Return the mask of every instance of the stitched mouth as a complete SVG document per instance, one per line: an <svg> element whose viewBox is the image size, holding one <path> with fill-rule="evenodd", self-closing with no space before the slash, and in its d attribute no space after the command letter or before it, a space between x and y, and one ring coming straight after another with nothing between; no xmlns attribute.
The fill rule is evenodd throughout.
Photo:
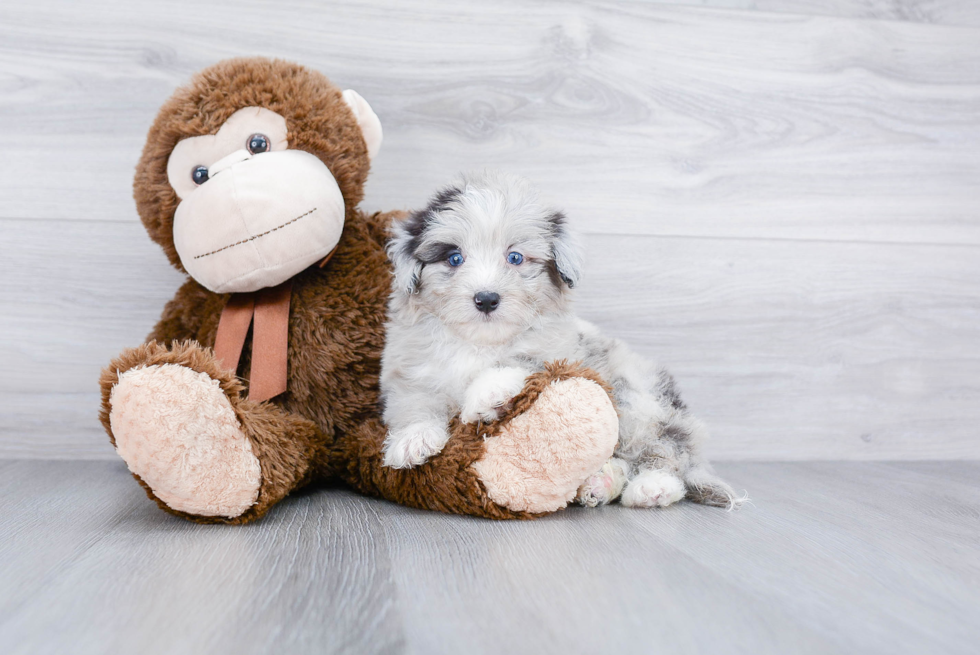
<svg viewBox="0 0 980 655"><path fill-rule="evenodd" d="M318 208L314 208L274 228L268 230L264 232L214 250L210 252L195 256L195 260L210 256L240 245L245 244L265 236L288 226L315 212Z"/></svg>

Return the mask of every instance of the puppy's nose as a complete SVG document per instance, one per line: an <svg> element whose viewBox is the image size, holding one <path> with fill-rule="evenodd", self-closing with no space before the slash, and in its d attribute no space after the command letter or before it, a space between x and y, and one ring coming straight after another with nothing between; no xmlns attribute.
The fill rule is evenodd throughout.
<svg viewBox="0 0 980 655"><path fill-rule="evenodd" d="M479 311L489 314L499 307L500 298L499 294L493 292L481 291L475 295L474 300L476 306Z"/></svg>

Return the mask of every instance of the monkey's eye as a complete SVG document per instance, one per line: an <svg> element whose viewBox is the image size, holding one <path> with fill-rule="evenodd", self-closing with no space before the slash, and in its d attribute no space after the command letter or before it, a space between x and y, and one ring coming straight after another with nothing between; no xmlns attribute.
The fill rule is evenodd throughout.
<svg viewBox="0 0 980 655"><path fill-rule="evenodd" d="M250 136L247 142L247 148L250 153L254 155L266 152L270 149L269 139L263 134L256 133Z"/></svg>
<svg viewBox="0 0 980 655"><path fill-rule="evenodd" d="M204 184L209 179L209 175L207 167L203 166L198 166L192 170L192 174L191 177L195 184L200 185Z"/></svg>
<svg viewBox="0 0 980 655"><path fill-rule="evenodd" d="M453 267L458 267L464 262L464 258L461 253L457 252L453 252L447 259L447 263Z"/></svg>
<svg viewBox="0 0 980 655"><path fill-rule="evenodd" d="M508 254L507 259L508 262L513 265L520 265L523 261L524 257L520 252L513 251Z"/></svg>

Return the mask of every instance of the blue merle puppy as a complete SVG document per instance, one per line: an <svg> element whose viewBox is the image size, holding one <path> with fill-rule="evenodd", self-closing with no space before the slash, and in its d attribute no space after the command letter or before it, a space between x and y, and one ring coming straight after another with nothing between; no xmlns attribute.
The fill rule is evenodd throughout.
<svg viewBox="0 0 980 655"><path fill-rule="evenodd" d="M403 469L421 464L446 446L448 420L458 413L463 422L491 421L523 387L526 377L553 360L583 361L611 384L620 415L619 441L613 458L580 487L578 501L594 507L618 499L629 507L664 507L686 497L701 503L734 508L742 501L712 470L699 449L706 430L681 401L671 375L638 355L623 342L603 335L597 327L573 315L572 291L581 277L581 254L561 212L542 205L527 181L510 175L490 172L462 179L439 193L425 209L394 223L388 249L395 268L381 378L384 418L389 430L384 449L384 464Z"/></svg>

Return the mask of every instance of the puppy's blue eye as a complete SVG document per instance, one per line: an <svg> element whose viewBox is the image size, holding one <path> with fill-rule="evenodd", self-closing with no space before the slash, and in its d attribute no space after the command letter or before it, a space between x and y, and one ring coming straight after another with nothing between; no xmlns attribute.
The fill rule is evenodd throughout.
<svg viewBox="0 0 980 655"><path fill-rule="evenodd" d="M192 170L192 179L196 185L200 185L204 184L209 178L209 174L208 169L204 166L198 166Z"/></svg>
<svg viewBox="0 0 980 655"><path fill-rule="evenodd" d="M514 251L509 253L507 257L508 262L513 265L518 265L522 263L524 258L522 254L518 252Z"/></svg>
<svg viewBox="0 0 980 655"><path fill-rule="evenodd" d="M461 265L464 261L463 256L458 252L454 252L446 259L450 266L457 267Z"/></svg>

